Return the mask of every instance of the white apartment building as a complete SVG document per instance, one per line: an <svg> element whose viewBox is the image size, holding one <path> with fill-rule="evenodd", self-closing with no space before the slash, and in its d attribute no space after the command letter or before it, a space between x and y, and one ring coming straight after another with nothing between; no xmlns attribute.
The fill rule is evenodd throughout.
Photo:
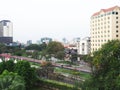
<svg viewBox="0 0 120 90"><path fill-rule="evenodd" d="M4 20L0 21L0 37L13 37L13 27L12 22L11 22L8 20Z"/></svg>
<svg viewBox="0 0 120 90"><path fill-rule="evenodd" d="M91 54L90 53L90 43L91 45L90 41L90 37L87 37L83 39L78 42L77 46L77 50L78 54L83 55Z"/></svg>
<svg viewBox="0 0 120 90"><path fill-rule="evenodd" d="M91 52L93 52L99 49L103 44L108 42L108 40L110 40L119 39L120 41L120 7L118 6L113 6L115 7L111 7L107 9L102 9L98 12L94 13L91 17L90 26L91 42Z"/></svg>
<svg viewBox="0 0 120 90"><path fill-rule="evenodd" d="M0 43L2 43L9 44L13 42L13 25L11 21L7 20L3 20L1 21L0 22Z"/></svg>

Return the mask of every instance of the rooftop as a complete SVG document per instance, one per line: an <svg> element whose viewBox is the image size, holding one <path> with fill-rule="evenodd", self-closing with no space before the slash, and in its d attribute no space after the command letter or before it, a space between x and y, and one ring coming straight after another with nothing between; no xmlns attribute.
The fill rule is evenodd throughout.
<svg viewBox="0 0 120 90"><path fill-rule="evenodd" d="M120 8L119 6L113 6L115 7L111 7L106 9L102 9L98 12L95 13L91 16L94 16L99 15L101 11L106 12L104 13L112 11L116 8Z"/></svg>

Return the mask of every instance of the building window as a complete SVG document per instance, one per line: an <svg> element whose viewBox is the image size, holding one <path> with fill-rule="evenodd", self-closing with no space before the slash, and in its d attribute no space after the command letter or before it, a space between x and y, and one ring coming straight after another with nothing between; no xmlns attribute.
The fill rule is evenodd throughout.
<svg viewBox="0 0 120 90"><path fill-rule="evenodd" d="M118 37L118 35L115 36Z"/></svg>
<svg viewBox="0 0 120 90"><path fill-rule="evenodd" d="M112 14L115 14L115 12L112 12Z"/></svg>
<svg viewBox="0 0 120 90"><path fill-rule="evenodd" d="M84 43L81 44L84 45Z"/></svg>
<svg viewBox="0 0 120 90"><path fill-rule="evenodd" d="M116 33L118 33L118 30L116 30Z"/></svg>
<svg viewBox="0 0 120 90"><path fill-rule="evenodd" d="M118 23L118 21L115 22Z"/></svg>
<svg viewBox="0 0 120 90"><path fill-rule="evenodd" d="M84 48L82 48L82 51L84 51Z"/></svg>
<svg viewBox="0 0 120 90"><path fill-rule="evenodd" d="M83 46L86 44L82 43L82 47Z"/></svg>
<svg viewBox="0 0 120 90"><path fill-rule="evenodd" d="M118 15L118 12L116 12L116 15Z"/></svg>
<svg viewBox="0 0 120 90"><path fill-rule="evenodd" d="M115 27L118 28L118 26Z"/></svg>
<svg viewBox="0 0 120 90"><path fill-rule="evenodd" d="M110 12L108 13L106 14L109 15L112 13Z"/></svg>
<svg viewBox="0 0 120 90"><path fill-rule="evenodd" d="M118 17L115 18L118 19Z"/></svg>

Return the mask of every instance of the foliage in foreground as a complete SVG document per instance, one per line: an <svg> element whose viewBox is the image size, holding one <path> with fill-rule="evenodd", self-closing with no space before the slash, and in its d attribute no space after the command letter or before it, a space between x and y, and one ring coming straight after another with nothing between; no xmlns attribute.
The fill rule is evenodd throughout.
<svg viewBox="0 0 120 90"><path fill-rule="evenodd" d="M25 83L23 78L16 73L10 72L7 71L7 70L3 70L5 71L0 75L0 90L25 90Z"/></svg>
<svg viewBox="0 0 120 90"><path fill-rule="evenodd" d="M19 75L23 77L26 83L25 83L27 88L31 88L32 86L32 84L33 86L37 78L36 77L36 73L34 68L31 68L30 63L27 61L18 61L16 65L15 66L15 72L19 74Z"/></svg>
<svg viewBox="0 0 120 90"><path fill-rule="evenodd" d="M27 61L19 61L16 63L15 64L13 60L8 60L10 61L4 61L0 63L0 73L1 75L4 70L8 70L10 72L16 73L22 77L24 79L25 83L25 87L28 89L30 89L35 83L37 79L37 76L35 75L37 75L34 68L31 67L29 62Z"/></svg>
<svg viewBox="0 0 120 90"><path fill-rule="evenodd" d="M89 80L84 82L84 84L83 82L81 86L84 86L80 88L82 88L82 90L120 90L120 41L116 40L112 40L114 41L109 41L109 42L102 46L102 48L97 51L93 54L92 67L92 78Z"/></svg>

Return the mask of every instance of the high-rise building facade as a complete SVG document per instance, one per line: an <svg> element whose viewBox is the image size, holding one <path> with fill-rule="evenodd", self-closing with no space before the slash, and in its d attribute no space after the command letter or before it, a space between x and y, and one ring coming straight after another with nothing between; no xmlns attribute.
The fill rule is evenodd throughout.
<svg viewBox="0 0 120 90"><path fill-rule="evenodd" d="M40 41L42 45L42 43L45 43L47 44L52 41L52 38L47 37L43 37L43 39L42 37Z"/></svg>
<svg viewBox="0 0 120 90"><path fill-rule="evenodd" d="M31 45L32 44L32 40L28 40L27 42L27 46Z"/></svg>
<svg viewBox="0 0 120 90"><path fill-rule="evenodd" d="M110 40L119 39L120 41L120 8L119 6L115 6L107 9L102 9L98 12L94 13L91 17L90 26L91 42L91 52L93 52L99 49L99 47L100 49L102 45L106 43Z"/></svg>
<svg viewBox="0 0 120 90"><path fill-rule="evenodd" d="M9 44L13 42L13 25L11 21L7 20L3 20L1 21L0 22L0 43L2 43Z"/></svg>

